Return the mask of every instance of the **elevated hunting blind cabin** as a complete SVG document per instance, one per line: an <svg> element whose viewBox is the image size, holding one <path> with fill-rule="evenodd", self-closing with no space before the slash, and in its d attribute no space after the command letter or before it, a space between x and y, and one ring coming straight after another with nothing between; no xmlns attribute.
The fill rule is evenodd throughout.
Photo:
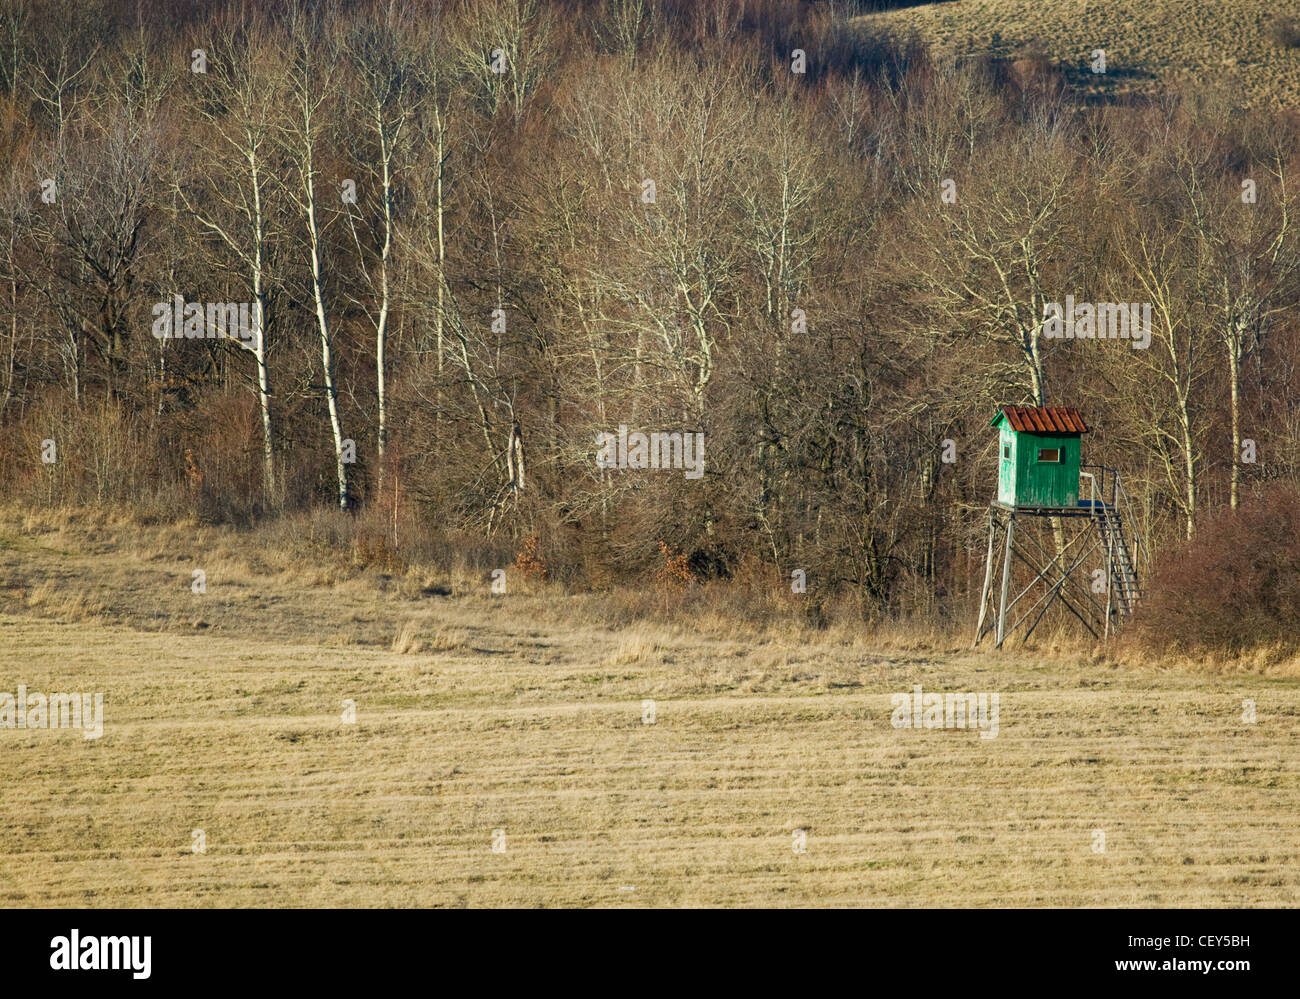
<svg viewBox="0 0 1300 999"><path fill-rule="evenodd" d="M1142 552L1128 499L1115 468L1082 464L1082 435L1089 431L1078 409L1066 407L1004 407L991 419L990 426L998 429L998 489L990 508L987 560L974 646L992 630L997 648L1021 625L1027 626L1022 639L1026 641L1051 607L1058 605L1076 617L1096 637L1107 637L1119 620L1132 614L1140 597L1139 574ZM1002 584L995 595L993 574L1000 555ZM1025 584L1024 566L1033 572Z"/></svg>
<svg viewBox="0 0 1300 999"><path fill-rule="evenodd" d="M999 485L997 501L1012 508L1073 508L1078 501L1081 454L1081 436L1087 429L1077 410L1066 408L1003 407L989 425L1000 428L999 449Z"/></svg>

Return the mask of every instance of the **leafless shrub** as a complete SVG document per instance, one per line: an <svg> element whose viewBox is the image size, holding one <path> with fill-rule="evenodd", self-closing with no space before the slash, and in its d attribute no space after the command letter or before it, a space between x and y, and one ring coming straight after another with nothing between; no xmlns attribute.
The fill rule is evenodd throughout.
<svg viewBox="0 0 1300 999"><path fill-rule="evenodd" d="M1148 596L1135 619L1134 638L1150 651L1214 652L1235 655L1266 646L1300 647L1300 489L1279 486L1247 502L1237 511L1224 512L1201 526L1194 539L1166 552L1159 561Z"/></svg>

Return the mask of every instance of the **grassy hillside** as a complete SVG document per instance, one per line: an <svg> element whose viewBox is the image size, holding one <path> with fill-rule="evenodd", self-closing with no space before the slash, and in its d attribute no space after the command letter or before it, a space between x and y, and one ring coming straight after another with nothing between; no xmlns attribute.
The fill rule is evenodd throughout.
<svg viewBox="0 0 1300 999"><path fill-rule="evenodd" d="M1294 678L1155 670L1083 656L969 653L922 642L890 651L843 633L761 634L705 618L670 626L606 627L591 601L542 591L492 597L478 578L441 580L288 563L270 545L251 563L234 553L254 548L227 531L23 525L10 516L0 533L0 689L103 691L105 730L97 741L73 732L0 730L7 788L0 816L0 904L11 906L398 905L1002 905L1269 906L1300 904L1300 859L1292 833L1300 799L1300 767L1294 751L1300 700ZM899 730L890 726L890 696L918 682L928 690L1000 692L999 736L954 730ZM189 592L193 566L207 566L207 594ZM1258 722L1242 724L1243 699L1256 700ZM342 723L343 701L356 701L357 724ZM793 851L794 830L806 830L806 853ZM643 723L644 700L655 700L654 724ZM194 830L205 834L206 853L192 852ZM499 828L506 850L490 849Z"/></svg>
<svg viewBox="0 0 1300 999"><path fill-rule="evenodd" d="M1186 78L1200 82L1221 81L1241 89L1248 105L1295 106L1300 99L1300 48L1288 48L1274 38L1273 24L1278 17L1300 17L1300 0L959 0L898 9L865 16L862 23L904 33L912 29L948 56L987 52L1007 57L1038 51L1069 71L1076 83L1101 96L1148 91L1160 82ZM1089 52L1098 48L1106 49L1107 75L1095 77L1088 69Z"/></svg>

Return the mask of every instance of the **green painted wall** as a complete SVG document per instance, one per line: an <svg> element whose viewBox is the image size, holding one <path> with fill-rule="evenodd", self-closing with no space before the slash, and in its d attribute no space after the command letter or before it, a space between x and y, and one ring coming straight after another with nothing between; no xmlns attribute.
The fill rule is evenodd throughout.
<svg viewBox="0 0 1300 999"><path fill-rule="evenodd" d="M1015 506L1016 456L1015 434L1004 420L1000 428L998 456L999 460L999 477L998 502ZM1009 449L1010 457L1006 457Z"/></svg>
<svg viewBox="0 0 1300 999"><path fill-rule="evenodd" d="M1077 506L1080 458L1080 439L1078 435L1053 435L1013 431L1016 443L1013 453L1015 460L1015 505L1022 506L1072 507ZM1061 451L1061 461L1057 463L1038 462L1039 449L1057 449Z"/></svg>

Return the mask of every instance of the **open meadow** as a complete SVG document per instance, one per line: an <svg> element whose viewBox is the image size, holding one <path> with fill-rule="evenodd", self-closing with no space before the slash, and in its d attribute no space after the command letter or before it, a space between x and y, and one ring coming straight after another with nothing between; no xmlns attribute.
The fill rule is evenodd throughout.
<svg viewBox="0 0 1300 999"><path fill-rule="evenodd" d="M1298 729L1300 685L1286 663L1238 673L1153 668L1066 649L968 653L955 642L896 638L883 644L839 630L751 633L703 610L692 619L611 625L601 598L534 591L493 597L487 582L338 566L312 568L267 546L249 561L235 552L258 549L231 531L208 528L144 528L7 514L0 535L0 690L103 692L103 736L89 740L77 731L1 729L0 898L5 906L1294 906L1300 898ZM974 731L894 729L889 696L912 689L1000 693L996 739ZM205 566L206 594L190 592L195 566ZM1242 722L1246 699L1256 702L1257 722ZM341 718L354 700L355 725Z"/></svg>

